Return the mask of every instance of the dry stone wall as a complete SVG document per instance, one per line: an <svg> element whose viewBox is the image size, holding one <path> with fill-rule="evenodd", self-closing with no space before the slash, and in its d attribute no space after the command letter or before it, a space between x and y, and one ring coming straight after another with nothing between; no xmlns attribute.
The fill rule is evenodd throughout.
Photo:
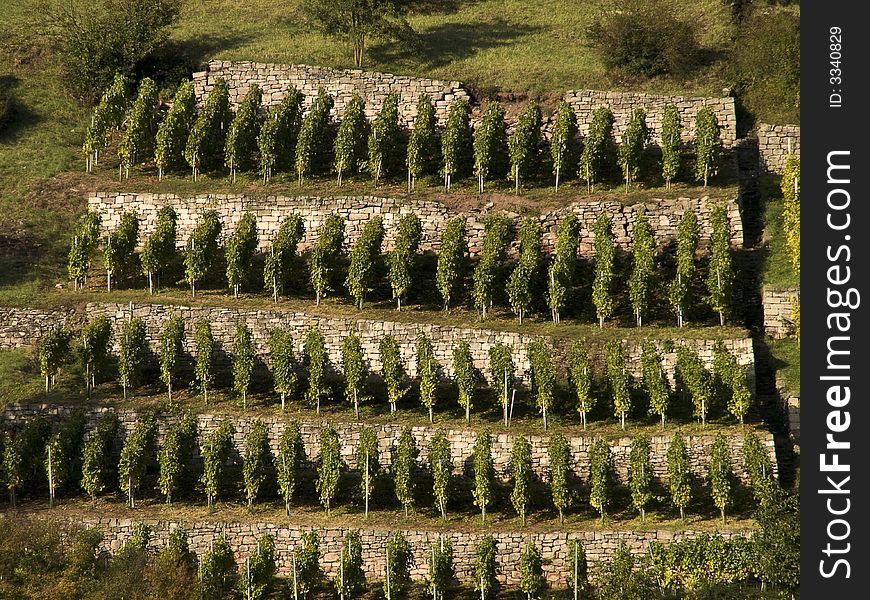
<svg viewBox="0 0 870 600"><path fill-rule="evenodd" d="M39 339L54 327L64 324L71 324L79 321L73 311L35 309L31 308L0 307L0 350L5 350L36 345Z"/></svg>
<svg viewBox="0 0 870 600"><path fill-rule="evenodd" d="M800 126L792 125L772 125L763 123L758 125L757 131L760 166L765 170L771 172L782 173L785 167L786 159L790 151L800 158Z"/></svg>
<svg viewBox="0 0 870 600"><path fill-rule="evenodd" d="M299 250L311 249L326 216L337 213L346 218L345 244L348 248L355 242L366 222L376 215L383 217L386 234L383 249L392 249L400 218L411 212L416 213L423 223L421 250L437 252L440 248L440 238L447 221L458 214L466 218L469 250L473 257L482 247L485 217L492 211L489 207L457 213L437 202L414 199L336 196L328 197L288 196L203 195L184 197L173 194L129 194L100 192L88 198L88 209L101 214L103 233L116 229L124 212L134 210L140 218L140 244L155 230L158 211L165 205L172 204L178 215L178 247L183 248L203 212L208 209L218 210L223 223L223 239L229 236L246 210L256 214L260 251L267 251L283 219L290 214L298 214L304 219L306 231ZM656 199L631 205L611 200L579 202L539 215L544 250L550 252L554 249L558 225L567 213L573 213L581 223L579 253L589 256L593 253L593 227L596 217L603 211L611 215L616 245L625 250L630 249L634 225L640 211L645 211L660 246L675 238L680 219L687 210L694 210L698 216L702 238L709 238L711 231L710 216L715 204L725 201L728 210L733 246L740 247L743 243L743 226L738 201L734 198L715 198L706 196L699 198ZM502 213L518 224L521 217L515 213Z"/></svg>
<svg viewBox="0 0 870 600"><path fill-rule="evenodd" d="M764 319L764 329L766 334L776 339L782 339L794 334L796 330L793 314L792 305L793 299L799 297L799 291L795 288L775 288L764 286L762 296Z"/></svg>

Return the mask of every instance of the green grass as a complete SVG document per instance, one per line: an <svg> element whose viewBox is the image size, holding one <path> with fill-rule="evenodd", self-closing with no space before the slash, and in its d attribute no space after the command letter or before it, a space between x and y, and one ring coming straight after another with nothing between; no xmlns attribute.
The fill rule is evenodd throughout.
<svg viewBox="0 0 870 600"><path fill-rule="evenodd" d="M776 378L784 387L786 392L796 393L799 394L801 389L800 380L800 344L798 340L791 338L786 339L771 341L769 345L771 354L773 359L773 365L776 370Z"/></svg>
<svg viewBox="0 0 870 600"><path fill-rule="evenodd" d="M762 183L762 192L765 209L764 256L764 264L762 274L762 284L779 288L800 287L800 281L793 268L785 244L785 233L783 227L783 201L778 176L764 176Z"/></svg>

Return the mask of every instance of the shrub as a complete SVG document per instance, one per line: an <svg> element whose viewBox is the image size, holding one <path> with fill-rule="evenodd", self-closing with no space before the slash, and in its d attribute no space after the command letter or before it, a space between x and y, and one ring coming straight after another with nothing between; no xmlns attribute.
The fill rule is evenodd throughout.
<svg viewBox="0 0 870 600"><path fill-rule="evenodd" d="M473 272L473 296L475 305L481 312L482 318L486 319L487 309L492 307L494 294L498 288L497 284L499 273L505 258L507 239L510 227L508 220L504 217L499 215L488 215L484 222L484 238L481 250L478 255L478 261Z"/></svg>
<svg viewBox="0 0 870 600"><path fill-rule="evenodd" d="M86 423L84 414L80 409L71 414L45 444L45 458L43 462L49 485L50 505L53 506L57 490L63 488L76 474L76 465L82 454Z"/></svg>
<svg viewBox="0 0 870 600"><path fill-rule="evenodd" d="M328 425L322 430L319 441L320 449L320 460L317 473L316 489L322 505L326 508L329 517L331 502L337 493L343 465L341 457L339 436L335 429Z"/></svg>
<svg viewBox="0 0 870 600"><path fill-rule="evenodd" d="M95 501L96 495L103 491L109 483L113 466L113 449L116 436L120 427L120 422L114 411L105 414L86 441L82 453L82 473L81 488Z"/></svg>
<svg viewBox="0 0 870 600"><path fill-rule="evenodd" d="M363 569L362 544L359 530L349 530L346 535L339 553L339 574L333 578L333 586L340 598L352 599L359 597L365 588L366 579Z"/></svg>
<svg viewBox="0 0 870 600"><path fill-rule="evenodd" d="M580 539L569 539L568 561L567 565L568 569L566 580L570 588L574 591L575 595L579 597L579 593L587 586L588 566L585 549L583 543Z"/></svg>
<svg viewBox="0 0 870 600"><path fill-rule="evenodd" d="M74 289L83 289L99 240L101 217L97 212L88 212L80 218L75 230L68 257L67 269L69 278L74 281Z"/></svg>
<svg viewBox="0 0 870 600"><path fill-rule="evenodd" d="M248 559L243 573L239 580L238 591L240 596L250 600L260 600L267 597L272 587L277 569L275 558L275 545L274 538L269 534L263 534L257 542L256 549Z"/></svg>
<svg viewBox="0 0 870 600"><path fill-rule="evenodd" d="M220 424L200 445L200 452L203 462L203 471L200 479L200 483L207 496L208 507L211 508L221 488L225 483L226 472L225 467L232 446L235 429L231 419L225 419Z"/></svg>
<svg viewBox="0 0 870 600"><path fill-rule="evenodd" d="M649 398L649 414L660 415L662 428L663 430L670 397L670 389L663 370L659 354L652 342L643 342L641 356L643 385Z"/></svg>
<svg viewBox="0 0 870 600"><path fill-rule="evenodd" d="M364 400L364 392L365 382L368 376L368 369L364 358L362 345L359 336L352 332L344 338L341 348L342 362L345 380L345 398L354 408L357 419L359 419L359 403Z"/></svg>
<svg viewBox="0 0 870 600"><path fill-rule="evenodd" d="M640 212L633 228L632 261L632 269L629 280L629 293L631 304L635 314L636 322L638 327L642 326L644 316L649 309L650 293L655 273L655 254L656 244L654 233L644 212Z"/></svg>
<svg viewBox="0 0 870 600"><path fill-rule="evenodd" d="M157 105L158 101L156 84L149 78L144 78L140 83L137 97L130 108L125 119L125 129L118 146L118 152L122 167L124 167L125 177L129 179L129 171L131 167L146 160L153 155L154 147L154 138L157 116Z"/></svg>
<svg viewBox="0 0 870 600"><path fill-rule="evenodd" d="M453 470L453 465L449 440L443 431L438 431L432 438L428 450L429 467L433 478L433 496L443 519L447 520L447 504L450 494L450 486Z"/></svg>
<svg viewBox="0 0 870 600"><path fill-rule="evenodd" d="M637 435L632 442L630 454L629 484L631 491L632 504L640 513L642 523L645 519L646 507L653 498L651 489L652 477L652 468L650 460L650 441L645 435Z"/></svg>
<svg viewBox="0 0 870 600"><path fill-rule="evenodd" d="M431 342L425 334L421 332L417 337L416 346L416 364L417 376L419 381L420 397L421 403L428 408L429 413L430 423L434 422L433 408L437 400L437 395L438 373L440 366L435 356Z"/></svg>
<svg viewBox="0 0 870 600"><path fill-rule="evenodd" d="M436 273L436 285L443 299L445 311L449 309L451 300L461 287L462 280L464 273L464 263L467 250L466 229L466 222L464 217L454 217L447 223L441 238L441 248L439 252Z"/></svg>
<svg viewBox="0 0 870 600"><path fill-rule="evenodd" d="M472 493L475 505L481 509L482 521L485 525L486 519L486 508L493 501L494 467L492 453L492 435L487 429L477 434L472 453L472 459L474 474L474 488Z"/></svg>
<svg viewBox="0 0 870 600"><path fill-rule="evenodd" d="M122 216L117 229L109 233L106 238L103 251L104 263L107 273L107 291L112 292L112 279L114 275L120 276L128 272L134 261L136 244L138 239L139 229L139 220L135 211L126 211Z"/></svg>
<svg viewBox="0 0 870 600"><path fill-rule="evenodd" d="M261 112L262 106L262 89L256 84L252 84L239 106L238 110L228 130L224 150L224 163L230 170L232 180L234 183L237 170L250 170L256 162L254 155L258 148L258 138L262 124Z"/></svg>
<svg viewBox="0 0 870 600"><path fill-rule="evenodd" d="M583 140L583 147L579 162L579 169L578 174L581 180L587 182L587 192L594 192L595 183L602 178L610 160L612 137L613 115L610 109L605 106L594 110L592 114L592 121L586 136Z"/></svg>
<svg viewBox="0 0 870 600"><path fill-rule="evenodd" d="M490 100L487 104L481 123L475 131L473 147L475 159L475 172L478 177L479 193L483 193L486 178L491 174L496 175L504 159L507 143L507 126L505 120L505 110L497 100Z"/></svg>
<svg viewBox="0 0 870 600"><path fill-rule="evenodd" d="M218 77L206 101L205 105L199 113L188 138L184 153L184 158L192 169L193 180L197 180L199 172L220 168L223 163L223 156L227 134L232 118L229 101L229 88L224 79Z"/></svg>
<svg viewBox="0 0 870 600"><path fill-rule="evenodd" d="M196 100L193 82L187 80L177 88L172 105L158 127L156 136L155 155L155 162L158 167L158 179L161 180L166 170L179 167L182 163L185 146L196 115Z"/></svg>
<svg viewBox="0 0 870 600"><path fill-rule="evenodd" d="M325 380L328 358L324 337L315 324L307 333L304 340L304 352L308 375L308 388L306 394L306 399L316 406L317 414L320 414L320 402L322 397L329 392Z"/></svg>
<svg viewBox="0 0 870 600"><path fill-rule="evenodd" d="M515 366L513 362L511 348L499 341L490 347L488 353L490 370L493 386L497 393L503 408L503 417L505 428L509 425L512 409L511 391L515 392Z"/></svg>
<svg viewBox="0 0 870 600"><path fill-rule="evenodd" d="M559 512L560 523L564 523L564 511L569 505L571 501L571 491L569 487L570 463L570 450L567 438L561 433L557 432L551 436L548 448L548 454L550 465L550 489L553 503Z"/></svg>
<svg viewBox="0 0 870 600"><path fill-rule="evenodd" d="M708 179L716 175L719 167L721 149L720 128L715 113L709 107L705 106L699 110L696 116L694 136L696 156L695 169L695 177L697 181L702 181L705 188L707 187Z"/></svg>
<svg viewBox="0 0 870 600"><path fill-rule="evenodd" d="M464 162L467 161L469 120L470 107L464 98L457 98L450 106L446 125L441 137L443 164L444 185L446 192L450 191L453 176L465 170Z"/></svg>
<svg viewBox="0 0 870 600"><path fill-rule="evenodd" d="M207 318L203 317L196 321L194 329L194 342L196 350L196 359L194 373L195 378L201 388L206 404L208 404L208 391L209 387L216 375L215 370L214 357L215 341L212 333L211 326Z"/></svg>
<svg viewBox="0 0 870 600"><path fill-rule="evenodd" d="M561 172L569 167L575 151L577 131L577 121L576 114L564 99L559 105L550 143L556 192L558 192Z"/></svg>
<svg viewBox="0 0 870 600"><path fill-rule="evenodd" d="M554 400L554 390L556 383L556 371L551 356L553 351L543 339L538 338L530 342L528 346L528 354L537 405L542 415L545 431L548 425L548 412Z"/></svg>
<svg viewBox="0 0 870 600"><path fill-rule="evenodd" d="M366 294L374 290L376 277L381 255L381 248L385 234L382 217L378 215L367 221L357 241L350 252L350 263L345 285L349 292L355 299L360 309L362 310Z"/></svg>
<svg viewBox="0 0 870 600"><path fill-rule="evenodd" d="M184 329L185 323L183 317L174 314L164 323L160 341L160 379L167 387L170 406L172 402L172 385L174 376L176 375L184 344Z"/></svg>
<svg viewBox="0 0 870 600"><path fill-rule="evenodd" d="M126 400L128 388L138 385L140 378L145 349L146 332L144 323L141 318L137 317L123 323L120 339L120 348L118 358L118 379L123 389L123 396Z"/></svg>
<svg viewBox="0 0 870 600"><path fill-rule="evenodd" d="M800 221L800 158L793 154L786 157L786 162L780 185L784 200L783 207L783 228L786 236L785 245L793 269L798 278L800 277Z"/></svg>
<svg viewBox="0 0 870 600"><path fill-rule="evenodd" d="M320 568L320 549L319 545L320 539L318 533L314 531L307 531L302 534L301 547L296 550L294 556L295 568L293 574L293 585L294 591L300 593L302 598L307 598L309 593L317 587L322 577L322 572Z"/></svg>
<svg viewBox="0 0 870 600"><path fill-rule="evenodd" d="M238 577L237 568L234 554L225 535L220 535L213 543L210 549L203 556L200 568L200 590L203 598L209 600L218 600L226 597L232 590Z"/></svg>
<svg viewBox="0 0 870 600"><path fill-rule="evenodd" d="M365 499L365 516L368 517L370 498L374 490L376 480L381 471L381 466L379 458L378 440L376 431L372 428L363 428L360 433L359 442L357 450L357 467L360 477L360 489Z"/></svg>
<svg viewBox="0 0 870 600"><path fill-rule="evenodd" d="M494 597L498 582L496 577L498 569L497 560L497 548L495 540L492 535L487 535L478 542L475 547L475 562L474 573L475 577L474 581L475 591L480 593L481 600Z"/></svg>
<svg viewBox="0 0 870 600"><path fill-rule="evenodd" d="M620 417L621 429L625 430L625 416L631 412L630 377L626 367L626 362L622 350L621 343L617 340L611 340L605 343L605 367L614 409L614 415Z"/></svg>
<svg viewBox="0 0 870 600"><path fill-rule="evenodd" d="M409 193L414 190L418 178L429 170L434 158L436 138L436 122L435 111L432 99L428 94L421 94L418 100L415 120L409 137L406 163L408 170L408 189Z"/></svg>
<svg viewBox="0 0 870 600"><path fill-rule="evenodd" d="M322 165L324 152L327 141L327 131L330 121L330 112L334 105L334 100L323 88L319 88L317 96L302 121L297 139L295 155L295 165L299 183L301 186L305 175L317 171Z"/></svg>
<svg viewBox="0 0 870 600"><path fill-rule="evenodd" d="M246 409L246 400L256 361L256 354L253 344L252 332L247 324L240 319L236 325L232 348L233 376L233 388L236 393L242 396L243 402L243 409Z"/></svg>
<svg viewBox="0 0 870 600"><path fill-rule="evenodd" d="M346 107L340 123L334 144L334 168L338 176L338 187L342 185L343 176L344 172L352 172L356 169L359 162L363 157L366 125L365 114L365 100L355 91Z"/></svg>
<svg viewBox="0 0 870 600"><path fill-rule="evenodd" d="M682 345L677 347L677 360L676 367L684 390L690 394L694 409L694 414L704 425L713 395L712 378L697 353Z"/></svg>
<svg viewBox="0 0 870 600"><path fill-rule="evenodd" d="M305 233L304 223L299 215L291 214L284 218L265 258L263 278L265 286L272 289L273 299L277 304L279 289L282 294L286 284L296 270L294 264L297 253L297 248Z"/></svg>
<svg viewBox="0 0 870 600"><path fill-rule="evenodd" d="M167 204L158 211L157 218L157 223L154 231L144 243L140 258L142 265L142 269L148 280L149 293L153 293L155 285L155 275L158 289L161 272L169 267L176 254L177 222L177 214L171 205Z"/></svg>
<svg viewBox="0 0 870 600"><path fill-rule="evenodd" d="M56 379L62 366L69 360L73 332L63 326L57 326L49 330L39 341L37 348L37 352L40 371L45 380L45 392L49 391L52 385L56 383Z"/></svg>
<svg viewBox="0 0 870 600"><path fill-rule="evenodd" d="M384 584L384 592L386 600L392 600L405 597L404 594L410 585L411 579L410 570L413 563L413 555L410 545L404 535L400 532L395 532L387 539L386 548L386 564Z"/></svg>
<svg viewBox="0 0 870 600"><path fill-rule="evenodd" d="M371 131L368 142L368 150L369 154L368 167L374 179L374 183L376 187L382 174L386 174L389 170L400 139L400 133L398 123L398 93L392 92L385 97L380 111L372 123Z"/></svg>
<svg viewBox="0 0 870 600"><path fill-rule="evenodd" d="M298 387L298 377L295 370L292 332L284 327L271 330L268 340L268 347L272 365L272 372L275 391L280 394L282 412L285 408L285 400L287 395L294 395Z"/></svg>
<svg viewBox="0 0 870 600"><path fill-rule="evenodd" d="M530 217L521 222L519 234L520 240L519 259L506 284L506 289L512 309L518 316L521 324L527 309L532 304L532 291L536 286L541 257L541 248L540 225L537 219Z"/></svg>
<svg viewBox="0 0 870 600"><path fill-rule="evenodd" d="M115 73L113 83L105 89L99 103L95 108L91 118L91 122L86 131L83 152L86 157L86 169L89 173L98 162L100 151L108 146L112 136L122 125L129 101L127 94L128 78L119 73Z"/></svg>
<svg viewBox="0 0 870 600"><path fill-rule="evenodd" d="M577 340L570 346L567 362L569 379L574 389L577 400L577 409L580 413L584 431L586 427L588 413L593 409L596 403L596 399L592 392L592 376L587 351L582 341Z"/></svg>
<svg viewBox="0 0 870 600"><path fill-rule="evenodd" d="M197 419L189 412L170 427L166 433L163 444L158 453L159 476L158 485L161 493L166 496L167 503L171 504L173 495L180 487L188 461L192 454L198 431Z"/></svg>
<svg viewBox="0 0 870 600"><path fill-rule="evenodd" d="M726 518L726 509L734 504L733 489L733 475L730 452L726 438L719 432L714 439L711 450L708 468L708 476L713 504L719 509L724 525Z"/></svg>
<svg viewBox="0 0 870 600"><path fill-rule="evenodd" d="M440 534L438 540L433 543L428 561L429 567L429 583L428 587L432 591L433 597L443 598L449 588L455 577L453 557L453 548L449 537Z"/></svg>
<svg viewBox="0 0 870 600"><path fill-rule="evenodd" d="M226 254L227 267L226 272L228 283L233 290L234 298L238 298L242 282L248 277L252 261L257 248L258 240L256 219L253 213L247 211L241 218L232 234L227 241Z"/></svg>
<svg viewBox="0 0 870 600"><path fill-rule="evenodd" d="M249 508L260 494L266 482L267 477L271 469L271 457L268 431L266 425L259 419L253 422L247 435L243 461L243 480L246 498Z"/></svg>
<svg viewBox="0 0 870 600"><path fill-rule="evenodd" d="M681 520L685 518L685 508L691 500L692 491L691 486L691 474L688 453L684 439L680 433L675 433L669 445L667 453L668 477L668 486L672 502L679 508Z"/></svg>
<svg viewBox="0 0 870 600"><path fill-rule="evenodd" d="M291 85L282 101L269 112L260 129L258 140L260 166L263 171L264 183L270 181L274 170L287 170L295 164L295 152L302 116L302 94Z"/></svg>
<svg viewBox="0 0 870 600"><path fill-rule="evenodd" d="M299 483L301 464L304 457L304 449L302 441L299 421L293 420L286 428L280 442L278 455L275 460L279 493L284 500L286 513L289 517L291 500Z"/></svg>
<svg viewBox="0 0 870 600"><path fill-rule="evenodd" d="M203 212L196 226L189 239L184 257L185 279L191 287L192 296L195 297L197 283L206 276L217 258L219 238L222 226L218 213L214 209Z"/></svg>
<svg viewBox="0 0 870 600"><path fill-rule="evenodd" d="M510 496L511 502L522 521L524 527L526 523L527 508L530 500L530 491L532 480L531 446L528 440L523 435L517 435L514 439L510 458L513 484L513 488Z"/></svg>
<svg viewBox="0 0 870 600"><path fill-rule="evenodd" d="M422 234L422 225L418 216L412 212L400 218L393 251L388 255L389 276L393 297L397 302L397 310L401 310L402 298L406 296L413 282L413 276L416 259Z"/></svg>
<svg viewBox="0 0 870 600"><path fill-rule="evenodd" d="M340 256L344 239L345 221L343 217L337 213L332 213L325 220L318 233L318 239L310 254L309 267L310 281L316 296L316 305L319 306L321 298L334 289L335 272L338 267L338 260Z"/></svg>
<svg viewBox="0 0 870 600"><path fill-rule="evenodd" d="M379 344L379 350L382 366L382 374L387 390L387 398L390 404L391 413L396 413L397 404L411 388L402 386L406 376L402 361L398 341L390 334L385 334Z"/></svg>
<svg viewBox="0 0 870 600"><path fill-rule="evenodd" d="M669 104L664 107L662 122L661 144L662 160L662 173L668 190L671 186L671 181L679 175L681 163L681 140L682 128L679 111L673 104Z"/></svg>
<svg viewBox="0 0 870 600"><path fill-rule="evenodd" d="M553 320L556 325L560 322L561 312L568 305L568 299L572 295L576 272L580 225L577 217L572 213L568 213L559 225L558 229L554 256L548 272L548 296Z"/></svg>
<svg viewBox="0 0 870 600"><path fill-rule="evenodd" d="M634 110L623 134L618 151L618 161L622 169L627 194L630 185L637 178L643 153L650 136L649 128L646 123L646 111L643 107Z"/></svg>
<svg viewBox="0 0 870 600"><path fill-rule="evenodd" d="M593 443L589 452L590 456L590 505L600 511L602 524L603 523L607 510L612 502L613 490L613 462L610 448L606 440L598 438Z"/></svg>
<svg viewBox="0 0 870 600"><path fill-rule="evenodd" d="M398 440L393 461L393 476L396 497L404 509L406 518L408 516L409 508L413 506L415 486L414 470L419 452L411 428L406 426L402 431Z"/></svg>
<svg viewBox="0 0 870 600"><path fill-rule="evenodd" d="M120 489L127 494L129 507L135 509L135 497L153 453L156 439L156 420L152 413L138 420L135 428L128 436L122 449L118 466Z"/></svg>
<svg viewBox="0 0 870 600"><path fill-rule="evenodd" d="M604 321L613 315L613 290L615 247L611 217L603 211L597 218L593 227L595 256L594 255L595 275L593 283L592 298L595 307L600 329L603 328Z"/></svg>
<svg viewBox="0 0 870 600"><path fill-rule="evenodd" d="M520 588L526 594L528 599L538 598L538 594L545 584L542 559L540 551L534 542L529 542L524 548L521 554L519 566L520 572Z"/></svg>
<svg viewBox="0 0 870 600"><path fill-rule="evenodd" d="M470 416L475 386L476 373L468 341L462 340L453 347L453 356L454 378L458 391L458 399L460 406L465 409L466 417L466 422L470 424Z"/></svg>
<svg viewBox="0 0 870 600"><path fill-rule="evenodd" d="M699 227L696 214L690 209L685 212L678 225L676 259L676 275L669 288L668 294L670 302L677 316L678 326L682 328L685 318L686 310L692 299L691 291L693 286L693 279L696 271L695 258L699 235Z"/></svg>

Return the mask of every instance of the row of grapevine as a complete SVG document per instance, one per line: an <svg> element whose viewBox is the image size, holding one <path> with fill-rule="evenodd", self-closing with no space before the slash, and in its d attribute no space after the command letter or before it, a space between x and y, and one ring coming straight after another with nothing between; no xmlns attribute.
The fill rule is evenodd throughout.
<svg viewBox="0 0 870 600"><path fill-rule="evenodd" d="M793 270L798 279L800 278L800 177L800 158L793 154L789 154L787 159L780 185L784 200L783 209L783 227L785 235L785 247ZM792 314L796 329L796 336L800 340L800 305L799 298L795 297L792 301Z"/></svg>

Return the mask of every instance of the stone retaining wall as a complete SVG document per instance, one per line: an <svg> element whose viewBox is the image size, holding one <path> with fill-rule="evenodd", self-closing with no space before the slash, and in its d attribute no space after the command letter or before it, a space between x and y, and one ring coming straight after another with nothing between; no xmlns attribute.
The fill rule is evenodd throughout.
<svg viewBox="0 0 870 600"><path fill-rule="evenodd" d="M78 321L73 311L36 309L32 308L0 307L0 350L4 350L30 346L35 346L39 339L51 329L59 325Z"/></svg>
<svg viewBox="0 0 870 600"><path fill-rule="evenodd" d="M773 125L761 123L757 128L758 145L760 165L765 171L780 173L784 170L786 158L790 150L800 158L800 126L792 125Z"/></svg>
<svg viewBox="0 0 870 600"><path fill-rule="evenodd" d="M762 296L764 319L764 329L766 334L776 339L781 339L794 335L796 330L792 312L792 302L794 297L799 297L799 292L797 288L773 288L765 285Z"/></svg>

